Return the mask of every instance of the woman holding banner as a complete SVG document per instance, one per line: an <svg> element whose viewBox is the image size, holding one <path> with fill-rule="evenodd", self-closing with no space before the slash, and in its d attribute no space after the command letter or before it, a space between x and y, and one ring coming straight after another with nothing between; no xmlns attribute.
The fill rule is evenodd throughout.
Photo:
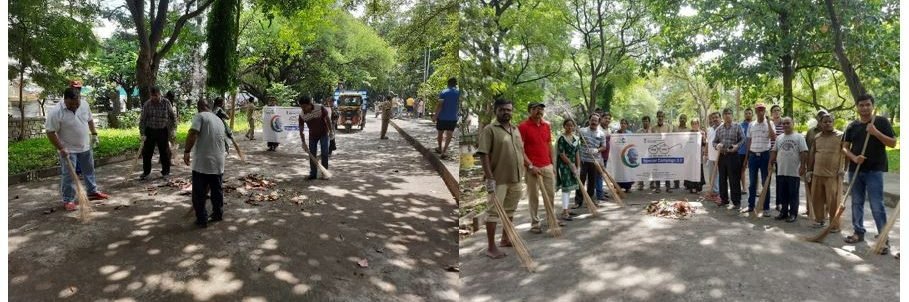
<svg viewBox="0 0 909 302"><path fill-rule="evenodd" d="M627 128L629 124L628 120L624 118L620 120L620 129L619 129L614 133L619 134L630 134L634 133ZM631 191L630 190L634 182L622 182L617 184L623 189L625 193L630 193Z"/></svg>
<svg viewBox="0 0 909 302"><path fill-rule="evenodd" d="M701 169L700 182L696 182L685 180L684 183L685 188L692 194L697 194L702 191L703 187L705 183L704 178L704 174L703 169ZM691 120L691 132L700 133L701 139L701 150L705 150L706 146L706 135L703 130L702 131L699 124L699 120L695 118Z"/></svg>

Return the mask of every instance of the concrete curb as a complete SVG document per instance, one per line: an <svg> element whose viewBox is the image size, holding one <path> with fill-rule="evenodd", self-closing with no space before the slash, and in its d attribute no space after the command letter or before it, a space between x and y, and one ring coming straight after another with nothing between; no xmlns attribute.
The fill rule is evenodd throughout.
<svg viewBox="0 0 909 302"><path fill-rule="evenodd" d="M898 203L900 198L898 193L896 193L884 191L883 193L884 205L890 208L894 208L896 207ZM848 186L849 185L848 180L844 180L843 185L843 190L845 190Z"/></svg>
<svg viewBox="0 0 909 302"><path fill-rule="evenodd" d="M458 178L457 180L442 162L440 158L436 156L427 148L397 125L393 121L389 121L389 124L395 128L402 137L403 137L413 146L428 160L435 170L439 173L453 197L457 201L459 201L460 193Z"/></svg>
<svg viewBox="0 0 909 302"><path fill-rule="evenodd" d="M53 167L39 170L35 170L14 175L9 175L9 185L11 185L29 182L51 177L60 176L60 165ZM135 156L125 155L121 155L113 157L95 160L95 167L105 166L111 164L118 163L132 159Z"/></svg>

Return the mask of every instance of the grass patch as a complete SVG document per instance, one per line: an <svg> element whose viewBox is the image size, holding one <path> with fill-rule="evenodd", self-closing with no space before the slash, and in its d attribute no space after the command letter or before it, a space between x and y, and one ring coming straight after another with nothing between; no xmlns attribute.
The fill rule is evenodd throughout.
<svg viewBox="0 0 909 302"><path fill-rule="evenodd" d="M39 137L8 144L8 156L9 160L8 175L12 175L59 166L58 152L46 137ZM119 156L125 154L134 154L140 147L141 138L137 127L128 129L98 129L100 143L98 147L94 149L94 156L95 160ZM245 114L238 112L234 124L235 139L249 129ZM191 120L178 124L176 135L177 142L182 145L188 135Z"/></svg>

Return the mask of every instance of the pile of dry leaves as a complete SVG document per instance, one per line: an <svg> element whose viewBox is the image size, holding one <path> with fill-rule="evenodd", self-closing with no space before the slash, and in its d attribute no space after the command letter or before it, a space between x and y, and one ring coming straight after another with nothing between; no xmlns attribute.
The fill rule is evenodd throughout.
<svg viewBox="0 0 909 302"><path fill-rule="evenodd" d="M687 199L682 201L671 201L664 199L651 202L645 209L645 213L653 216L666 218L677 219L685 218L694 213L696 207L689 203Z"/></svg>
<svg viewBox="0 0 909 302"><path fill-rule="evenodd" d="M239 187L242 187L244 192L251 190L262 191L268 190L277 186L277 181L271 180L260 174L249 174L244 177L240 177L238 180L240 181ZM276 190L269 193L268 192L254 193L249 194L245 202L250 205L257 206L266 201L277 201L283 196ZM227 185L225 187L225 191L233 191L237 189L237 186Z"/></svg>

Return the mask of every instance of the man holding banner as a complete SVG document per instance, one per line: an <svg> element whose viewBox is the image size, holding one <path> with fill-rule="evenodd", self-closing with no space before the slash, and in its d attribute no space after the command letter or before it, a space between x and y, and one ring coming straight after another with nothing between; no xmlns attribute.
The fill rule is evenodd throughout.
<svg viewBox="0 0 909 302"><path fill-rule="evenodd" d="M732 123L732 110L726 107L723 111L723 117L724 123L717 128L714 140L710 143L712 148L719 151L718 166L718 170L720 185L720 192L721 202L718 206L726 206L728 210L736 209L741 207L741 183L740 185L741 162L738 156L738 149L744 141L744 133L740 125ZM730 203L730 188L731 192L732 205Z"/></svg>

